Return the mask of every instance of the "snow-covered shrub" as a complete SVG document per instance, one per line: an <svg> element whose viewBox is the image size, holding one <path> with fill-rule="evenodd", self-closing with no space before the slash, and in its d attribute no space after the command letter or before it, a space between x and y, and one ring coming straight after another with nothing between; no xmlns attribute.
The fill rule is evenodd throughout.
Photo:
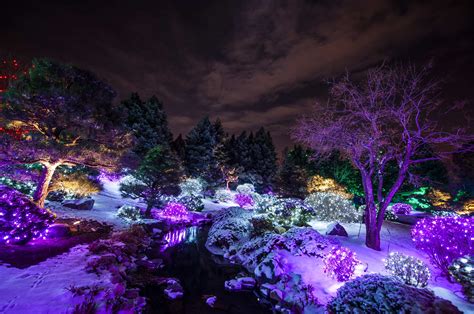
<svg viewBox="0 0 474 314"><path fill-rule="evenodd" d="M254 271L256 278L261 282L269 282L274 283L278 281L283 275L289 272L288 262L284 256L279 252L271 252L270 254L266 255L262 262L258 264Z"/></svg>
<svg viewBox="0 0 474 314"><path fill-rule="evenodd" d="M268 232L272 232L275 231L275 227L271 219L268 215L264 214L254 215L250 220L250 224L251 223L253 228L252 231L252 236L258 236Z"/></svg>
<svg viewBox="0 0 474 314"><path fill-rule="evenodd" d="M203 210L204 208L204 204L201 197L196 195L186 195L180 194L176 199L177 202L183 204L187 209L191 211L195 211L199 212Z"/></svg>
<svg viewBox="0 0 474 314"><path fill-rule="evenodd" d="M273 211L271 206L278 206L279 202L278 198L272 194L258 194L254 193L253 197L254 201L254 208L257 212L262 213L266 213L270 211Z"/></svg>
<svg viewBox="0 0 474 314"><path fill-rule="evenodd" d="M348 223L353 222L359 222L361 219L361 215L352 202L337 194L324 192L317 192L309 195L305 200L305 204L313 208L315 217L319 220L331 222L335 221Z"/></svg>
<svg viewBox="0 0 474 314"><path fill-rule="evenodd" d="M325 263L324 271L330 277L335 279L340 282L347 281L353 276L356 269L356 266L360 264L360 261L356 258L356 253L345 247L337 246L331 249L329 253L324 259L324 265Z"/></svg>
<svg viewBox="0 0 474 314"><path fill-rule="evenodd" d="M221 210L215 215L213 219L214 223L217 222L226 220L230 218L237 218L249 220L254 214L251 212L240 207L234 206L236 207L229 207Z"/></svg>
<svg viewBox="0 0 474 314"><path fill-rule="evenodd" d="M35 205L28 197L13 189L5 186L0 186L0 243L12 243L23 244L33 239L45 236L48 226L52 224L54 217L51 213L46 210Z"/></svg>
<svg viewBox="0 0 474 314"><path fill-rule="evenodd" d="M289 230L282 235L285 237L285 245L286 249L294 255L302 255L313 256L317 257L322 258L327 255L329 250L330 246L338 243L337 241L322 235L317 231L312 228L308 227L294 227Z"/></svg>
<svg viewBox="0 0 474 314"><path fill-rule="evenodd" d="M417 287L425 287L428 283L428 281L431 276L429 269L424 262L417 258L400 253L396 252L392 252L389 256L385 261L385 268L393 275L399 278L407 284Z"/></svg>
<svg viewBox="0 0 474 314"><path fill-rule="evenodd" d="M267 255L279 249L285 248L285 238L281 235L276 234L272 233L267 233L262 236L253 238L241 245L236 253L236 256L239 262L241 262L248 270L253 271L257 266L260 263L265 259Z"/></svg>
<svg viewBox="0 0 474 314"><path fill-rule="evenodd" d="M412 206L410 204L402 203L396 203L388 207L391 207L391 211L396 215L409 215L413 210Z"/></svg>
<svg viewBox="0 0 474 314"><path fill-rule="evenodd" d="M470 254L474 251L474 218L448 217L436 217L434 218L426 218L419 221L412 230L412 238L415 243L416 248L428 254L430 261L433 265L441 270L444 275L449 276L449 272L448 268L454 260L465 255Z"/></svg>
<svg viewBox="0 0 474 314"><path fill-rule="evenodd" d="M179 184L179 186L181 190L181 194L186 195L202 196L204 189L204 185L201 179L189 178Z"/></svg>
<svg viewBox="0 0 474 314"><path fill-rule="evenodd" d="M214 197L217 201L222 202L228 202L233 200L233 197L232 192L226 189L218 189L215 193Z"/></svg>
<svg viewBox="0 0 474 314"><path fill-rule="evenodd" d="M139 221L141 218L141 211L139 207L127 205L124 205L119 208L117 212L117 216L126 220L131 221Z"/></svg>
<svg viewBox="0 0 474 314"><path fill-rule="evenodd" d="M462 257L455 260L449 268L450 275L458 281L462 285L464 294L467 298L469 302L474 303L474 255L468 255Z"/></svg>
<svg viewBox="0 0 474 314"><path fill-rule="evenodd" d="M255 192L255 186L249 183L245 183L245 184L238 185L236 189L237 193L241 194L250 195Z"/></svg>
<svg viewBox="0 0 474 314"><path fill-rule="evenodd" d="M227 252L231 247L248 241L252 228L250 222L246 219L235 217L217 221L211 226L206 243L206 247L214 254L221 254Z"/></svg>
<svg viewBox="0 0 474 314"><path fill-rule="evenodd" d="M457 212L449 210L443 210L433 209L429 211L434 217L460 217L460 216Z"/></svg>
<svg viewBox="0 0 474 314"><path fill-rule="evenodd" d="M302 201L298 199L288 198L278 199L277 205L269 208L269 213L272 219L278 224L285 227L298 226L305 226L314 215L313 209L307 205Z"/></svg>
<svg viewBox="0 0 474 314"><path fill-rule="evenodd" d="M253 206L254 202L252 196L248 194L236 194L234 198L234 202L238 204L239 206L244 208Z"/></svg>
<svg viewBox="0 0 474 314"><path fill-rule="evenodd" d="M452 303L446 300L436 297L432 291L425 289L416 288L405 284L402 281L395 277L376 274L369 274L357 278L338 289L336 297L328 304L328 311L331 313L461 313Z"/></svg>

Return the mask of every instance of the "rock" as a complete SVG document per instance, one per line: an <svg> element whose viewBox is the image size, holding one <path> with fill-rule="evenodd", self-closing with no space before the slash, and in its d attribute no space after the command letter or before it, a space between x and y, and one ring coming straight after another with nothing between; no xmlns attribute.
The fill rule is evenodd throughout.
<svg viewBox="0 0 474 314"><path fill-rule="evenodd" d="M344 227L340 224L336 222L329 225L326 232L326 235L332 235L348 237L348 234Z"/></svg>
<svg viewBox="0 0 474 314"><path fill-rule="evenodd" d="M65 238L71 236L71 229L68 224L56 223L48 227L47 232L47 237L50 238Z"/></svg>
<svg viewBox="0 0 474 314"><path fill-rule="evenodd" d="M65 207L71 208L79 210L90 210L93 208L95 201L92 199L80 199L78 200L67 200L62 202L62 205Z"/></svg>
<svg viewBox="0 0 474 314"><path fill-rule="evenodd" d="M211 296L206 299L206 304L212 308L214 308L215 304L217 300L217 297L215 296Z"/></svg>
<svg viewBox="0 0 474 314"><path fill-rule="evenodd" d="M224 285L226 290L231 291L236 291L251 290L255 288L256 282L254 278L250 277L241 277L243 278L238 278L227 281L226 281Z"/></svg>
<svg viewBox="0 0 474 314"><path fill-rule="evenodd" d="M288 272L288 268L286 259L277 253L272 253L267 255L265 259L257 266L254 272L255 276L261 282L269 282L273 283L277 281L283 275Z"/></svg>

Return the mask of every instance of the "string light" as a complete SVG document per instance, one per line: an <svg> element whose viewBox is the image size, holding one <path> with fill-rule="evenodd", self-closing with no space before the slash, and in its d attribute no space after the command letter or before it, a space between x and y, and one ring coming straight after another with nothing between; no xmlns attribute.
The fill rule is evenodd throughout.
<svg viewBox="0 0 474 314"><path fill-rule="evenodd" d="M427 284L431 276L429 269L425 263L419 259L396 252L392 252L387 259L384 261L385 267L391 274L403 280L406 284L411 285L417 287L425 287Z"/></svg>
<svg viewBox="0 0 474 314"><path fill-rule="evenodd" d="M326 273L332 278L333 278L340 282L347 281L353 276L357 265L362 263L356 258L356 253L345 247L337 246L332 248L328 255L324 259L324 265L325 263L324 272Z"/></svg>

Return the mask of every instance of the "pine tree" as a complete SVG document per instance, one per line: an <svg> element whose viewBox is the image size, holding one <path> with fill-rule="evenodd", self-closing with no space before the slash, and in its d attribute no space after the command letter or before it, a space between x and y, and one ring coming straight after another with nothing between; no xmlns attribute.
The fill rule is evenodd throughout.
<svg viewBox="0 0 474 314"><path fill-rule="evenodd" d="M179 134L176 138L176 139L171 142L171 148L175 153L180 160L183 161L185 160L185 156L186 144L185 140L183 139L181 134Z"/></svg>
<svg viewBox="0 0 474 314"><path fill-rule="evenodd" d="M122 104L126 109L127 113L127 118L125 124L128 129L132 131L136 139L136 143L133 150L139 157L144 157L149 150L157 145L168 146L172 140L172 134L168 126L167 116L160 101L154 95L146 101L142 101L137 93L132 93L131 97L127 100L123 101Z"/></svg>
<svg viewBox="0 0 474 314"><path fill-rule="evenodd" d="M260 188L266 189L271 187L274 177L277 171L276 156L275 148L270 134L263 127L258 130L252 143L252 162L254 173L261 178L261 184Z"/></svg>
<svg viewBox="0 0 474 314"><path fill-rule="evenodd" d="M284 158L282 166L278 175L278 183L280 194L286 197L295 197L304 198L306 195L306 188L308 177L308 168L309 160L307 150L303 149L300 145L295 145L291 150L285 149L284 154Z"/></svg>

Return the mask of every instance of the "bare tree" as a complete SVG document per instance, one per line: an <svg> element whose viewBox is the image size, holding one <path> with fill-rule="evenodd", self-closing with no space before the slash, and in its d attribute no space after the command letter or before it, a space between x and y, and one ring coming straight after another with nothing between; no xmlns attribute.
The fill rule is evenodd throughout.
<svg viewBox="0 0 474 314"><path fill-rule="evenodd" d="M443 130L436 121L442 119L440 95L440 82L430 78L430 65L420 68L413 65L399 66L384 65L368 70L365 77L359 81L354 81L348 73L341 79L332 83L330 93L331 101L326 105L316 105L312 114L301 118L293 133L294 138L314 149L318 158L326 157L335 150L340 152L343 158L350 160L360 172L366 201L365 217L366 233L366 246L380 251L380 233L387 207L405 180L412 178L411 169L417 164L446 157L451 154L462 151L473 150L474 145L464 145L474 138L467 128L456 127L451 130ZM384 185L387 164L395 162L398 166L396 180L389 186ZM426 146L437 148L435 154L427 158L417 158L419 152Z"/></svg>

